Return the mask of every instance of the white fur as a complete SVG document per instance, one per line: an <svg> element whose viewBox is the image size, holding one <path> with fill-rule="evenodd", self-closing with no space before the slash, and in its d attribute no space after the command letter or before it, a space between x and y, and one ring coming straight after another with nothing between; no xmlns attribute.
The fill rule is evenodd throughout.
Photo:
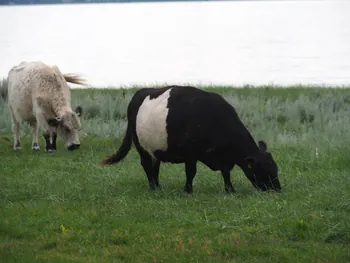
<svg viewBox="0 0 350 263"><path fill-rule="evenodd" d="M51 76L56 73L54 69L41 62L23 62L17 66L14 66L10 71L8 77L8 86L9 106L15 120L21 123L22 121L35 120L39 121L40 126L44 126L44 130L49 130L49 126L46 121L47 119L56 117L57 113L51 102L52 100L56 99L54 93L59 85L63 86L65 89L69 89L66 83L59 79L60 83L50 83L47 80L43 81L43 76ZM48 107L39 106L37 100L38 96L46 102L45 106ZM69 96L66 91L61 93L66 101L70 100ZM43 118L41 123L37 115L42 115L46 118Z"/></svg>
<svg viewBox="0 0 350 263"><path fill-rule="evenodd" d="M21 123L26 121L32 126L33 144L38 142L38 132L39 126L44 132L48 132L51 134L57 130L48 124L47 120L62 116L66 113L72 112L70 102L70 91L63 75L60 71L57 66L49 66L39 61L33 62L23 62L18 65L13 67L9 72L8 77L8 104L12 121L15 144L16 145L20 138L19 131ZM79 137L75 140L79 142Z"/></svg>
<svg viewBox="0 0 350 263"><path fill-rule="evenodd" d="M148 95L145 99L139 109L136 120L136 131L139 141L140 145L154 158L153 152L157 150L165 151L168 147L167 140L168 136L166 128L166 121L168 114L169 109L167 108L168 100L170 93L171 89L169 89L156 98L152 99Z"/></svg>

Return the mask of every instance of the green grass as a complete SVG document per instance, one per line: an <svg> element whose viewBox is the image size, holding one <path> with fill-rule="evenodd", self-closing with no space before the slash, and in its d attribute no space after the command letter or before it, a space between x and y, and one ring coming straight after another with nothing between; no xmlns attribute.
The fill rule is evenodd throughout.
<svg viewBox="0 0 350 263"><path fill-rule="evenodd" d="M47 154L43 151L31 152L30 147L31 139L28 124L23 127L22 152L14 152L4 139L0 143L0 262L241 262L350 262L350 256L350 101L350 88L333 89L313 87L274 88L268 87L235 89L227 87L209 88L221 94L234 105L256 140L265 139L280 168L280 179L283 189L282 194L257 192L238 167L233 170L231 177L237 191L234 195L224 194L222 176L199 163L192 196L182 192L185 181L184 165L161 164L160 180L164 190L148 193L148 184L137 154L134 148L122 163L109 167L101 167L97 164L119 146L126 127L126 107L135 89L119 90L109 90L89 89L72 91L72 106L83 105L81 149L73 152L65 151L60 138L56 154ZM0 99L0 135L12 136L6 101ZM319 148L319 159L315 155L315 147ZM40 144L44 147L44 140L40 137Z"/></svg>

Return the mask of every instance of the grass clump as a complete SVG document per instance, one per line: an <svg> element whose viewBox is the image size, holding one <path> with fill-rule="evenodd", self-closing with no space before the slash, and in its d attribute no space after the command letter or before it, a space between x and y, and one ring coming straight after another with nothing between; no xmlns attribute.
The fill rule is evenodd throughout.
<svg viewBox="0 0 350 263"><path fill-rule="evenodd" d="M218 92L237 108L238 113L255 138L266 140L278 165L283 189L281 194L260 192L255 190L239 168L234 168L231 176L238 192L233 195L224 194L222 176L199 163L194 184L194 195L183 194L185 179L184 164L162 164L160 168L160 180L163 190L152 193L147 192L148 183L134 147L122 163L111 167L101 167L97 164L104 158L114 152L120 144L126 128L126 108L135 90L83 89L72 90L72 107L83 106L81 147L78 151L68 152L58 139L58 151L54 154L30 151L31 131L26 125L22 131L22 152L14 152L4 140L0 142L0 262L140 262L350 262L350 205L349 178L350 126L348 113L350 109L350 89L309 88L305 87L281 88L264 87L260 88L203 87ZM0 105L0 135L11 136L11 128L6 102ZM45 141L40 136L39 143L43 146ZM314 155L317 147L319 156Z"/></svg>

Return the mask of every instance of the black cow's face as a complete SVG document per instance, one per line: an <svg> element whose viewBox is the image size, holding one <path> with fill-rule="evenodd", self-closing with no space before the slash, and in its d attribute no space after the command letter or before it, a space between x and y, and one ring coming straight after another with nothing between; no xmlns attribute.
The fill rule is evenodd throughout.
<svg viewBox="0 0 350 263"><path fill-rule="evenodd" d="M248 164L253 170L255 175L255 182L253 183L255 187L263 191L272 190L280 192L281 186L278 177L278 169L277 165L272 156L270 152L267 151L267 146L265 142L259 141L260 154L257 158L251 157L247 158Z"/></svg>

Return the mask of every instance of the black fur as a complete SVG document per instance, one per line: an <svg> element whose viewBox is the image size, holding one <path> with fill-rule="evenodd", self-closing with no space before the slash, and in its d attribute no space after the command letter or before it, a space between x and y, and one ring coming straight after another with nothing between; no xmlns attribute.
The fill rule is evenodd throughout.
<svg viewBox="0 0 350 263"><path fill-rule="evenodd" d="M57 127L59 125L59 121L55 118L47 120L48 125L53 127Z"/></svg>
<svg viewBox="0 0 350 263"><path fill-rule="evenodd" d="M43 135L44 138L46 143L46 152L55 152L57 149L56 143L57 139L57 134L55 133L52 134L52 144L50 141L50 133L48 132L44 132Z"/></svg>
<svg viewBox="0 0 350 263"><path fill-rule="evenodd" d="M81 117L83 113L83 108L81 106L77 106L75 110L75 111L79 117Z"/></svg>

